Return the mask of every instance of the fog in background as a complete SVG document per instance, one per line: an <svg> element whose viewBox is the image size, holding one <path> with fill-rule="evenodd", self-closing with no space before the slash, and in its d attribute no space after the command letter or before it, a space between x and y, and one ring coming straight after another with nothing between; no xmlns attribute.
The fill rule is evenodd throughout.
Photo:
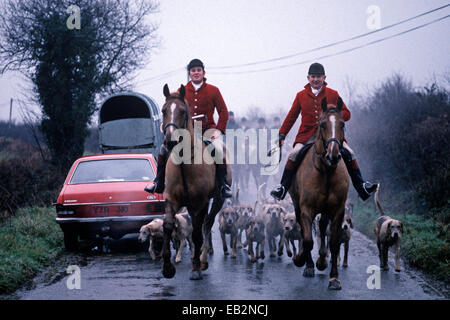
<svg viewBox="0 0 450 320"><path fill-rule="evenodd" d="M338 91L351 109L351 102L360 95L364 95L394 73L402 74L416 86L423 87L436 80L441 84L448 84L450 44L447 37L450 30L450 19L446 19L396 37L365 46L367 43L396 34L449 15L450 7L432 13L392 28L321 50L271 62L243 67L221 68L288 56L373 31L369 27L376 23L376 11L367 11L372 6L379 8L380 28L445 5L449 1L353 1L245 0L190 0L165 0L161 2L159 13L149 17L160 25L158 32L161 40L161 46L152 56L146 68L138 71L134 90L149 95L162 107L164 99L162 88L166 82L173 91L188 81L185 67L191 58L199 58L205 63L208 82L219 87L227 105L239 117L256 108L269 115L277 114L283 119L291 105L297 92L304 88L308 66L315 60L324 64L329 86ZM0 120L9 120L9 98L25 100L24 93L29 95L31 86L20 74L10 72L0 77ZM22 122L19 107L16 102L13 106L12 120ZM359 46L365 47L341 54L337 53ZM39 111L37 106L29 105L30 110ZM93 125L98 124L95 116ZM81 20L84 14L81 7Z"/></svg>

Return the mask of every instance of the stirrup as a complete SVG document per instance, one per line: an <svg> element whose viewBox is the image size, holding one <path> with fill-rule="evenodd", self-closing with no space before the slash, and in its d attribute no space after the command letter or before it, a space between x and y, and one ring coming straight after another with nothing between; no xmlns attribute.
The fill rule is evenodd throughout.
<svg viewBox="0 0 450 320"><path fill-rule="evenodd" d="M375 192L378 186L378 184L374 183L376 184L373 184L371 183L367 181L363 183L363 188L369 195L374 192Z"/></svg>
<svg viewBox="0 0 450 320"><path fill-rule="evenodd" d="M221 194L222 198L232 198L233 195L231 190L230 186L227 185L229 184L224 184L221 189Z"/></svg>
<svg viewBox="0 0 450 320"><path fill-rule="evenodd" d="M274 197L277 200L283 200L285 197L287 192L286 188L282 185L280 185L275 188L277 189L272 190L270 193L270 195Z"/></svg>
<svg viewBox="0 0 450 320"><path fill-rule="evenodd" d="M369 182L365 181L362 185L359 192L358 193L360 197L363 201L366 201L370 196L377 188L378 184L373 184Z"/></svg>

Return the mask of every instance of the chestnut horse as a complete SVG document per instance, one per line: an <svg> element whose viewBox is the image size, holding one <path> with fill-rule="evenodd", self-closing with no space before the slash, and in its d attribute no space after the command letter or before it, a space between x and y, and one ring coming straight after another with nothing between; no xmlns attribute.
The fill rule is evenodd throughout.
<svg viewBox="0 0 450 320"><path fill-rule="evenodd" d="M165 177L165 216L163 226L164 232L162 253L163 259L162 273L165 278L172 278L175 274L176 270L170 259L171 255L170 248L170 239L174 227L175 215L182 207L186 206L193 223L193 232L192 237L194 244L194 256L192 260L192 270L190 274L190 280L202 279L201 271L208 268L208 254L210 247L210 241L203 242L203 230L205 239L209 239L216 214L222 207L224 200L221 196L216 185L216 166L212 158L204 159L208 154L205 150L206 146L201 137L195 136L193 124L185 97L185 88L182 84L178 93L170 93L167 83L163 90L166 100L162 108L163 120L162 126L164 135L164 144L171 152L179 142L173 140L175 134L178 129L184 129L185 134L187 131L190 135L182 139L190 139L191 161L181 160L172 151L167 161ZM194 145L201 145L202 161L194 161ZM231 185L231 170L228 164L227 182ZM209 201L212 197L213 201L209 214L208 211Z"/></svg>
<svg viewBox="0 0 450 320"><path fill-rule="evenodd" d="M315 217L318 213L322 213L322 218L319 224L321 235L325 236L328 220L331 220L331 238L330 247L332 264L328 289L341 290L341 285L338 279L337 259L339 255L339 235L345 209L345 204L349 186L349 179L345 165L341 158L340 152L344 139L344 121L341 113L343 102L339 96L336 106L327 104L326 97L322 101L322 114L318 128L315 133L314 144L307 152L296 173L294 182L289 190L294 206L297 220L301 224L303 239L303 244L299 252L293 259L296 266L301 267L307 263L303 274L306 277L314 277L314 265L311 255L311 251L313 247L312 230L312 224ZM327 266L327 255L326 242L322 239L318 258L316 265L319 270L324 270Z"/></svg>

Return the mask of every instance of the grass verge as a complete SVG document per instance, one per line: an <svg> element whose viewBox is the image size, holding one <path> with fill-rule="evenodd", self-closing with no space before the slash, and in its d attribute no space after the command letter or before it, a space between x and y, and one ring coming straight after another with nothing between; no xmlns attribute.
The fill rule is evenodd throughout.
<svg viewBox="0 0 450 320"><path fill-rule="evenodd" d="M45 267L49 266L64 250L63 239L63 234L59 226L55 222L56 214L53 208L32 207L19 209L16 215L4 220L0 228L0 293L11 293L32 278Z"/></svg>
<svg viewBox="0 0 450 320"><path fill-rule="evenodd" d="M450 238L448 230L448 224L442 222L442 220L434 217L444 217L449 215L448 208L435 213L433 216L426 216L413 213L399 213L388 208L384 208L386 214L392 218L402 220L404 227L401 250L403 258L412 266L422 270L440 280L450 283ZM375 206L371 203L363 204L358 201L355 205L353 213L355 228L375 241L375 236L373 230L375 221L379 216L379 212L375 210Z"/></svg>

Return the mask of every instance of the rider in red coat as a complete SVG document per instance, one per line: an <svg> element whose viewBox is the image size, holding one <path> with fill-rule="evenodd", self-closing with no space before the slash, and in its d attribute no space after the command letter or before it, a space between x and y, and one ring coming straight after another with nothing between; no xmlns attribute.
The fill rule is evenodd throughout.
<svg viewBox="0 0 450 320"><path fill-rule="evenodd" d="M219 89L215 86L206 83L206 78L203 78L203 80L199 86L192 82L192 80L185 86L186 92L185 99L187 100L189 107L191 116L204 115L207 117L201 118L203 131L210 129L219 129L224 135L228 119L228 110ZM214 112L216 108L219 117L217 125L214 120ZM195 85L198 89L196 91Z"/></svg>
<svg viewBox="0 0 450 320"><path fill-rule="evenodd" d="M302 121L299 130L295 139L293 150L289 153L287 162L281 180L281 184L271 191L271 195L278 200L283 200L290 186L294 175L301 160L302 153L300 152L305 145L313 140L313 135L319 124L319 121L322 113L321 104L322 99L326 98L328 103L337 105L337 100L339 96L338 92L327 87L326 78L324 68L320 63L314 63L310 66L307 78L309 83L304 86L304 90L298 92L291 108L279 131L279 136L280 144L282 145L286 136L296 121L300 113L302 114ZM363 200L367 200L376 189L377 185L363 180L355 155L344 139L343 147L341 151L342 156L355 188L359 195ZM351 116L350 112L344 103L342 110L342 114L344 121L348 121Z"/></svg>
<svg viewBox="0 0 450 320"><path fill-rule="evenodd" d="M223 149L223 145L218 138L225 133L228 119L228 111L226 105L218 88L206 82L204 66L201 60L197 59L192 59L187 67L191 79L185 87L186 91L185 98L187 100L191 117L204 116L201 120L202 122L202 131L205 137L211 140L217 152ZM157 174L153 185L144 189L150 193L161 193L164 191L165 169L169 153L163 143L158 155L157 168ZM220 191L223 198L228 198L232 197L231 187L227 184L226 179L227 170L226 163L216 164L216 173ZM213 115L215 110L218 110L219 118L216 126Z"/></svg>

